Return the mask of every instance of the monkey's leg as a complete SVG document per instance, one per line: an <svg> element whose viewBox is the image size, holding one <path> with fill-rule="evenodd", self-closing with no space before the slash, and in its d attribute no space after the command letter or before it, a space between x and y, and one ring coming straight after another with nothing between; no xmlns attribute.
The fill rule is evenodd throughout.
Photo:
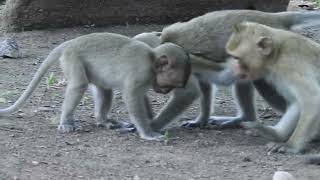
<svg viewBox="0 0 320 180"><path fill-rule="evenodd" d="M277 142L283 142L287 141L296 127L300 114L299 107L298 103L293 103L295 104L290 105L287 110L278 123L274 126L266 126L260 123L259 121L247 122L242 123L245 127L257 129L262 136L272 141Z"/></svg>
<svg viewBox="0 0 320 180"><path fill-rule="evenodd" d="M235 99L238 111L238 115L235 117L215 116L211 116L209 122L211 124L218 125L220 129L221 128L230 128L239 127L240 123L246 121L254 121L257 119L256 116L256 112L254 102L254 93L252 84L250 83L237 82L233 87L233 96Z"/></svg>
<svg viewBox="0 0 320 180"><path fill-rule="evenodd" d="M111 129L122 129L127 130L127 128L131 128L133 126L131 123L119 122L108 118L108 113L111 108L112 104L112 99L113 93L111 89L106 90L102 88L95 85L90 85L93 94L94 100L95 113L96 123L98 127L107 127Z"/></svg>
<svg viewBox="0 0 320 180"><path fill-rule="evenodd" d="M210 115L211 115L213 116L215 112L215 104L216 94L218 90L218 87L216 85L212 84L211 85L211 102Z"/></svg>
<svg viewBox="0 0 320 180"><path fill-rule="evenodd" d="M287 104L285 99L275 90L275 88L270 85L264 80L262 79L263 80L258 80L254 81L254 86L262 97L267 101L270 106L276 110L282 113L284 113L285 112L287 108Z"/></svg>
<svg viewBox="0 0 320 180"><path fill-rule="evenodd" d="M183 127L189 128L198 127L202 127L206 125L208 121L210 115L212 98L211 97L212 89L212 85L209 83L200 81L199 83L201 92L202 92L200 96L200 113L198 117L195 120L191 121L187 121L187 122L183 124Z"/></svg>
<svg viewBox="0 0 320 180"><path fill-rule="evenodd" d="M160 131L171 122L196 100L199 96L200 92L200 89L198 81L194 76L191 76L187 83L185 88L177 88L172 91L172 94L168 102L152 122L151 125L152 129L156 131Z"/></svg>
<svg viewBox="0 0 320 180"><path fill-rule="evenodd" d="M58 130L62 132L71 132L75 130L76 128L73 115L76 107L80 102L83 95L87 88L88 84L87 77L86 79L85 74L81 73L77 73L77 75L74 71L73 77L70 78L66 89L65 96L62 107L62 112L59 127L58 125Z"/></svg>
<svg viewBox="0 0 320 180"><path fill-rule="evenodd" d="M131 120L134 124L141 138L147 140L161 140L165 137L163 135L159 133L152 130L150 125L151 121L150 117L149 119L148 109L146 106L145 100L146 96L144 95L146 91L144 85L142 85L127 83L123 89L123 97L128 109L129 115ZM134 83L133 80L132 83Z"/></svg>
<svg viewBox="0 0 320 180"><path fill-rule="evenodd" d="M125 122L124 127L121 128L121 132L124 133L128 133L135 132L136 130L135 126L133 125L135 124L130 123L126 123ZM144 99L145 103L145 104L147 111L148 119L149 117L151 121L153 118L153 111L151 105L147 96L146 95Z"/></svg>
<svg viewBox="0 0 320 180"><path fill-rule="evenodd" d="M313 97L312 101L311 99L307 100L308 98L305 99L306 102L302 103L300 107L301 111L301 115L296 126L296 127L288 141L287 141L285 146L283 147L285 152L294 153L299 153L305 150L308 143L319 134L320 120L319 122L318 116L320 104L319 105L320 99L320 98L316 97L316 95L312 96L311 92L309 97ZM303 99L306 96L302 96Z"/></svg>
<svg viewBox="0 0 320 180"><path fill-rule="evenodd" d="M95 85L91 85L90 88L92 92L94 100L94 112L97 126L105 127L107 124L108 123L109 123L107 115L111 107L112 103L112 90L106 90L102 88Z"/></svg>
<svg viewBox="0 0 320 180"><path fill-rule="evenodd" d="M147 110L147 114L150 120L151 119L152 121L154 114L154 112L153 112L151 104L148 97L147 96L146 94L144 98L146 108Z"/></svg>

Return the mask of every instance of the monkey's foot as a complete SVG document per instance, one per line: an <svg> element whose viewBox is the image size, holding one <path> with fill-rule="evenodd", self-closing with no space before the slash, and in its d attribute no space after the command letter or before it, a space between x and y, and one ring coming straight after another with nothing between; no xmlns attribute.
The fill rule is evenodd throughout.
<svg viewBox="0 0 320 180"><path fill-rule="evenodd" d="M207 124L207 122L197 120L193 120L191 121L187 121L185 122L181 125L182 127L187 129L198 128L198 127L201 128L205 127Z"/></svg>
<svg viewBox="0 0 320 180"><path fill-rule="evenodd" d="M285 143L279 143L271 142L267 144L267 149L268 153L285 153L298 154L302 152L303 151L299 149L289 145Z"/></svg>
<svg viewBox="0 0 320 180"><path fill-rule="evenodd" d="M135 132L136 128L135 128L134 124L126 122L112 121L107 121L103 122L97 122L97 127L112 129L120 129L121 132Z"/></svg>
<svg viewBox="0 0 320 180"><path fill-rule="evenodd" d="M152 133L141 135L140 136L141 138L145 140L158 141L164 141L166 139L165 136L159 133L155 132L150 132Z"/></svg>
<svg viewBox="0 0 320 180"><path fill-rule="evenodd" d="M76 126L74 125L66 124L62 124L64 125L59 125L58 127L58 131L61 133L67 133L74 132L76 130Z"/></svg>
<svg viewBox="0 0 320 180"><path fill-rule="evenodd" d="M211 116L209 119L209 124L218 126L219 129L232 128L238 128L242 127L240 123L244 121L244 119L240 117L228 117L220 116L222 117L215 116Z"/></svg>
<svg viewBox="0 0 320 180"><path fill-rule="evenodd" d="M134 124L126 122L112 122L110 127L108 128L113 129L119 129L120 133L129 133L136 132L136 126L135 128Z"/></svg>

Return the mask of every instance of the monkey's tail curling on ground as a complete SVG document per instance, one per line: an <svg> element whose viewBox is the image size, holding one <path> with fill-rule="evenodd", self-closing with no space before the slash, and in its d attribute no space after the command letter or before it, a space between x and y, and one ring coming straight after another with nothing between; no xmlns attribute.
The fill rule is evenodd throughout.
<svg viewBox="0 0 320 180"><path fill-rule="evenodd" d="M38 85L40 81L49 68L58 60L61 55L63 50L67 44L67 42L65 42L57 47L52 51L50 53L40 66L33 78L29 84L27 88L23 93L13 105L9 107L4 109L0 109L0 116L3 116L8 115L18 110L21 106L25 104L26 100L30 97L33 92Z"/></svg>
<svg viewBox="0 0 320 180"><path fill-rule="evenodd" d="M307 155L305 158L305 163L310 164L320 165L320 154L316 155Z"/></svg>

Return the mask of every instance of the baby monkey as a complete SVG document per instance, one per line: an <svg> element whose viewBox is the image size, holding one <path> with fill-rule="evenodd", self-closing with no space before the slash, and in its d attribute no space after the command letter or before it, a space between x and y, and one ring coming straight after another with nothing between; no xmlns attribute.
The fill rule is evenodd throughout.
<svg viewBox="0 0 320 180"><path fill-rule="evenodd" d="M180 47L171 43L166 43L154 48L140 41L121 35L109 33L94 33L87 35L81 36L63 43L50 52L48 56L41 65L27 88L15 103L11 106L4 109L0 109L0 117L17 111L26 101L31 95L48 69L59 59L63 72L68 82L62 107L62 113L58 130L64 132L69 132L74 131L76 127L73 116L74 112L89 84L93 87L95 106L95 115L97 125L102 126L110 124L120 124L107 118L107 114L111 107L113 89L118 88L122 90L123 98L128 110L131 121L135 126L141 138L148 140L161 140L164 136L157 132L153 131L149 125L152 119L152 114L146 93L151 86L156 92L165 94L177 87L184 87L190 74L191 69L188 54Z"/></svg>
<svg viewBox="0 0 320 180"><path fill-rule="evenodd" d="M300 35L287 31L273 28L260 24L249 22L243 22L235 26L232 34L226 46L226 51L239 65L234 69L239 69L237 73L250 80L266 79L286 101L286 110L279 122L274 126L265 126L258 121L243 123L246 127L257 128L262 135L272 141L278 142L268 149L273 152L279 151L284 152L299 153L304 151L308 143L319 134L320 122L319 116L320 100L320 45L313 41Z"/></svg>

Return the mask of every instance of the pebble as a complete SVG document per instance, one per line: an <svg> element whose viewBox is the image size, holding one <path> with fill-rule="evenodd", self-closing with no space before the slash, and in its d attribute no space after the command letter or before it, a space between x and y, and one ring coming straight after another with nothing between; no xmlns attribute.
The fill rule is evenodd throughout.
<svg viewBox="0 0 320 180"><path fill-rule="evenodd" d="M6 39L1 42L0 43L0 56L6 58L18 58L20 54L19 52L19 48L17 42L13 39L9 39L11 38L7 39Z"/></svg>

